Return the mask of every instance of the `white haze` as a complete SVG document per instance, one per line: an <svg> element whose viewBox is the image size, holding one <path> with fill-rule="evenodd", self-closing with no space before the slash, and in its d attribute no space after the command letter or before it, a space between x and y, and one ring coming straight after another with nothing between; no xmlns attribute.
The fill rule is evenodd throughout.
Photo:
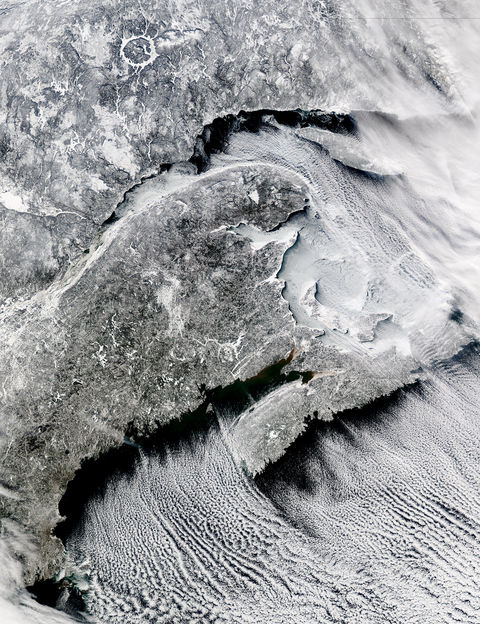
<svg viewBox="0 0 480 624"><path fill-rule="evenodd" d="M39 604L26 590L23 584L21 564L12 557L12 552L28 552L32 547L27 537L16 527L8 523L4 523L3 535L0 541L0 614L2 623L9 624L64 624L75 621L64 613Z"/></svg>

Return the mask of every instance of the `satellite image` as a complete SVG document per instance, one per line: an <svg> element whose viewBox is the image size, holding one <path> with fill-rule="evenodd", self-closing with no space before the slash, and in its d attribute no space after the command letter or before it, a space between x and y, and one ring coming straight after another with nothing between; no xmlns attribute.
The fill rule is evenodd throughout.
<svg viewBox="0 0 480 624"><path fill-rule="evenodd" d="M11 624L480 624L480 5L473 0L4 0L0 5L0 623Z"/></svg>

